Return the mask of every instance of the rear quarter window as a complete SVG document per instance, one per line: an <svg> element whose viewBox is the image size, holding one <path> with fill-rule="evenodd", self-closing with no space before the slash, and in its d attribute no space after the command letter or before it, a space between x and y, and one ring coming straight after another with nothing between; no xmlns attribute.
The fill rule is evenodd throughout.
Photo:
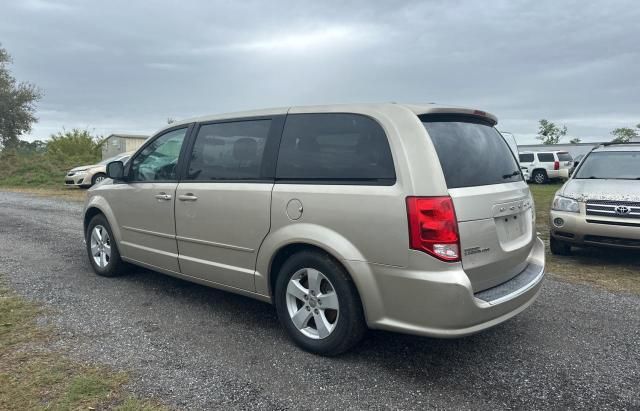
<svg viewBox="0 0 640 411"><path fill-rule="evenodd" d="M393 185L396 179L392 157L386 135L380 125L372 119L363 115L340 113L320 113L318 114L295 114L287 116L280 147L277 165L276 178L280 181L299 181L311 183Z"/></svg>
<svg viewBox="0 0 640 411"><path fill-rule="evenodd" d="M522 162L533 162L534 160L534 155L532 154L519 154L519 161Z"/></svg>
<svg viewBox="0 0 640 411"><path fill-rule="evenodd" d="M520 169L513 154L505 140L496 129L487 124L470 120L452 121L439 121L437 117L421 116L422 121L434 145L439 158L448 188L458 188L506 183L522 180Z"/></svg>
<svg viewBox="0 0 640 411"><path fill-rule="evenodd" d="M553 153L538 153L537 155L540 162L554 162L555 160Z"/></svg>

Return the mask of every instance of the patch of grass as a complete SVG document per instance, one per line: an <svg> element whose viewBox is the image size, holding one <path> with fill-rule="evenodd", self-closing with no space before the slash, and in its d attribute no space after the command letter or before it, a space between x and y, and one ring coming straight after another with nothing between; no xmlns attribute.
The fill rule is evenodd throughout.
<svg viewBox="0 0 640 411"><path fill-rule="evenodd" d="M58 186L50 187L34 187L0 186L0 191L16 192L48 197L58 197L73 201L83 202L86 198L87 193L85 189L74 187L65 187L58 183Z"/></svg>
<svg viewBox="0 0 640 411"><path fill-rule="evenodd" d="M540 237L546 242L546 257L547 271L555 278L571 282L592 284L616 292L628 292L640 294L640 259L635 251L591 247L587 248L573 248L571 256L556 256L550 253L548 246L549 234L549 212L554 194L562 186L558 184L532 185L530 187L535 201L537 229L540 233Z"/></svg>
<svg viewBox="0 0 640 411"><path fill-rule="evenodd" d="M47 348L53 337L52 330L36 326L36 319L42 314L42 310L36 305L26 301L0 284L0 410L43 410L47 409L60 410L114 409L119 410L160 410L165 409L154 402L139 400L126 391L127 376L123 373L114 372L106 367L82 364L71 360L60 353Z"/></svg>

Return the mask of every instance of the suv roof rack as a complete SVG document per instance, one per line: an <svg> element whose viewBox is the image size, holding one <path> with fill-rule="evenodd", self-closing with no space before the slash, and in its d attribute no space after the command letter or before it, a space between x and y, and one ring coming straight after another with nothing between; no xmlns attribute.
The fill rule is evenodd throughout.
<svg viewBox="0 0 640 411"><path fill-rule="evenodd" d="M604 146L617 145L634 144L639 144L640 146L640 141L619 142L612 142L614 141L610 142L601 143L599 146Z"/></svg>

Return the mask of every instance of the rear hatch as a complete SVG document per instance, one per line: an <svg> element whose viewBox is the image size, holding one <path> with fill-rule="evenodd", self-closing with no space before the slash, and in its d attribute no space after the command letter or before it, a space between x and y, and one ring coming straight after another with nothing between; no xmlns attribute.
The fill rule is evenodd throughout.
<svg viewBox="0 0 640 411"><path fill-rule="evenodd" d="M434 145L442 167L449 193L454 204L459 229L462 265L471 282L475 293L487 289L507 281L525 269L528 256L534 244L535 236L535 225L533 203L528 187L523 181L518 162L504 139L494 127L491 120L480 117L449 115L421 115L421 119Z"/></svg>
<svg viewBox="0 0 640 411"><path fill-rule="evenodd" d="M573 167L573 160L571 156L568 152L557 152L558 164L558 169L560 172L560 176L564 178L568 178Z"/></svg>
<svg viewBox="0 0 640 411"><path fill-rule="evenodd" d="M562 169L569 169L573 167L573 160L571 156L568 152L559 152L558 151L557 156L559 163L559 168Z"/></svg>

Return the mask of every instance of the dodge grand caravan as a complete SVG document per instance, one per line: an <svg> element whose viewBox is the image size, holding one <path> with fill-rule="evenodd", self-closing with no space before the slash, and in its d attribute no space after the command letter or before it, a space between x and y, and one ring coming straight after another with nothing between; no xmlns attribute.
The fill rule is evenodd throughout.
<svg viewBox="0 0 640 411"><path fill-rule="evenodd" d="M356 345L368 327L434 337L457 337L472 334L505 321L528 307L537 298L544 274L544 249L536 235L534 203L513 153L495 127L497 118L483 111L432 105L381 104L284 108L199 118L172 124L148 140L126 163L111 162L106 169L110 179L89 191L84 213L87 253L97 275L117 276L134 264L177 277L273 303L285 330L300 347L317 354L336 355Z"/></svg>

